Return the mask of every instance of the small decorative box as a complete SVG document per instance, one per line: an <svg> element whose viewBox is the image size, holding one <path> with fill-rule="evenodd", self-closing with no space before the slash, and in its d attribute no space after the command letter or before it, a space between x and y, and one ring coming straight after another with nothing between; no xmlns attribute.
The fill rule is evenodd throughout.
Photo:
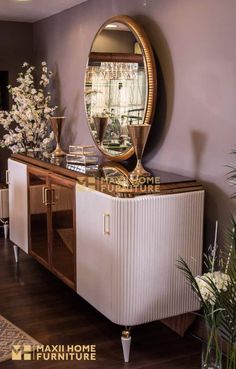
<svg viewBox="0 0 236 369"><path fill-rule="evenodd" d="M94 155L84 155L72 154L68 154L67 153L66 158L67 163L74 163L86 165L91 165L98 164L98 156Z"/></svg>
<svg viewBox="0 0 236 369"><path fill-rule="evenodd" d="M90 145L70 145L69 148L69 154L77 155L92 156L96 156L96 150L94 146Z"/></svg>
<svg viewBox="0 0 236 369"><path fill-rule="evenodd" d="M66 166L67 168L76 172L83 173L91 173L96 174L96 173L98 169L98 165L90 165L88 166L79 164L71 163L67 163Z"/></svg>

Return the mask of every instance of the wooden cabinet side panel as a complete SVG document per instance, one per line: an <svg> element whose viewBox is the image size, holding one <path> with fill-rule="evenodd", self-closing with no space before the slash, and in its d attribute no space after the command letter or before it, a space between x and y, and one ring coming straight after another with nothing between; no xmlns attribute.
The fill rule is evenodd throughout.
<svg viewBox="0 0 236 369"><path fill-rule="evenodd" d="M5 189L0 189L0 218L8 218L9 216L9 207L8 194L8 190L7 188Z"/></svg>
<svg viewBox="0 0 236 369"><path fill-rule="evenodd" d="M13 160L9 159L8 161L9 179L9 217L10 239L13 243L19 247L27 253L28 253L28 189L27 167L25 164L17 162Z"/></svg>

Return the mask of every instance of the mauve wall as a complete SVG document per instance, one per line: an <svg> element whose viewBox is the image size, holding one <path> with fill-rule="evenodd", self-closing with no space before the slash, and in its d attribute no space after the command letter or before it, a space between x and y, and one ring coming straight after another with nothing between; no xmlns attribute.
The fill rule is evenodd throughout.
<svg viewBox="0 0 236 369"><path fill-rule="evenodd" d="M86 123L83 96L84 74L87 56L94 36L100 26L107 18L119 14L126 14L135 18L146 30L160 63L166 90L165 95L163 86L159 89L160 96L158 102L159 110L154 122L155 126L151 132L151 148L146 155L145 160L150 166L195 177L202 181L207 190L206 205L206 230L208 235L206 246L211 239L213 226L216 218L220 220L222 230L223 219L228 219L231 203L227 197L232 191L225 179L227 169L225 165L234 159L230 154L236 140L236 49L235 45L236 23L236 0L146 0L146 7L144 0L90 0L85 3L35 24L35 55L38 62L45 59L56 73L55 87L61 109L67 118L63 139L64 146L74 143L92 143ZM165 113L165 99L167 108Z"/></svg>
<svg viewBox="0 0 236 369"><path fill-rule="evenodd" d="M15 85L17 76L20 71L20 68L24 61L32 61L33 49L33 25L28 23L10 22L4 21L0 21L0 70L4 70L9 72L9 83ZM7 158L11 152L5 149L0 151L0 182L5 182L5 171L7 163ZM4 131L0 128L0 138L2 138Z"/></svg>

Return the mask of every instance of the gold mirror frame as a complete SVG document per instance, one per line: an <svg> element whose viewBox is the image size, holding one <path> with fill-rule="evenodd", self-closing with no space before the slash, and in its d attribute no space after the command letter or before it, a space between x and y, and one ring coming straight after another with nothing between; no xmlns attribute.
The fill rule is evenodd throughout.
<svg viewBox="0 0 236 369"><path fill-rule="evenodd" d="M114 22L118 22L123 24L131 30L139 44L141 48L144 61L147 79L147 93L145 114L144 119L142 124L152 124L153 117L154 117L156 101L157 93L157 81L156 68L154 56L151 45L147 36L143 29L135 20L128 16L124 15L119 15L108 19L99 29L94 38L89 54L90 55L94 42L97 37L102 30L109 24ZM111 160L116 161L121 161L126 160L131 157L134 153L134 147L132 146L131 148L124 152L115 156L116 155L109 155L102 147L98 145L90 127L89 123L87 121L89 128L90 132L96 146L105 157ZM86 103L85 103L86 116L87 116ZM86 75L85 78L86 81Z"/></svg>

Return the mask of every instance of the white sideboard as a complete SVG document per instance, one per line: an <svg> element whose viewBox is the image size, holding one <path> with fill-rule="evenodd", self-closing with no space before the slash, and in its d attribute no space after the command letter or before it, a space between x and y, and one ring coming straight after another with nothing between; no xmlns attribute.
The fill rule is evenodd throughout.
<svg viewBox="0 0 236 369"><path fill-rule="evenodd" d="M29 253L64 281L100 312L114 323L128 327L181 314L198 310L199 305L183 275L176 266L178 258L183 257L191 268L194 274L200 274L202 265L202 251L204 192L201 186L197 184L181 187L180 182L169 191L129 198L119 198L90 188L75 181L76 173L61 171L57 167L34 160L26 160L22 154L9 160L10 238L15 246L15 254L18 258L17 247ZM50 192L48 204L43 197L42 202L49 210L49 214L55 217L57 224L52 231L40 229L48 234L49 250L46 258L43 253L38 256L32 245L32 216L37 220L40 215L30 205L34 196L45 197L45 190ZM69 280L69 274L64 277L58 259L54 262L55 239L59 239L58 233L63 239L71 255L69 262L74 263L73 281ZM69 205L56 205L57 200L65 204L66 189L70 190L71 202L71 224L60 226L59 215L69 210ZM127 362L130 342L130 336L127 329L122 339L125 358ZM35 189L31 188L29 173L39 173L42 183L35 182ZM41 214L44 218L46 214L42 206ZM62 184L64 190L56 193ZM53 228L54 222L49 220ZM37 245L39 251L42 245Z"/></svg>

